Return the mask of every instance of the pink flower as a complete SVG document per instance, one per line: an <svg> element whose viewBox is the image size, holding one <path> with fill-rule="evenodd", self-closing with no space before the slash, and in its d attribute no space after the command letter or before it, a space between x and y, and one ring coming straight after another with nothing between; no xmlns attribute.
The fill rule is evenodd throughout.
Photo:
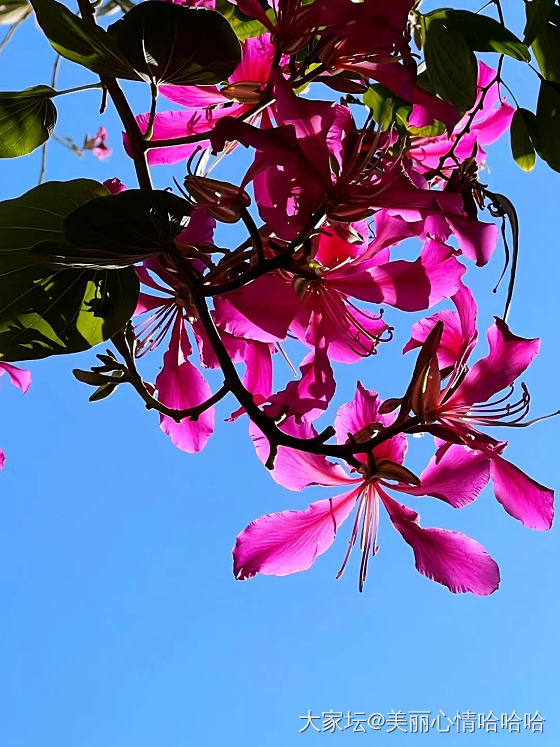
<svg viewBox="0 0 560 747"><path fill-rule="evenodd" d="M348 517L353 509L357 508L348 549L338 576L342 574L359 533L362 552L359 587L361 591L366 577L369 557L377 553L377 536L380 506L385 508L394 527L413 549L417 571L457 592L469 591L478 595L491 594L499 585L499 571L496 564L479 543L458 532L436 528L421 528L417 512L391 498L385 489L401 490L409 483L419 481L402 464L406 451L406 436L399 434L376 447L370 457L357 455L362 464L360 478L351 478L338 466L321 457L280 447L273 472L273 478L290 489L299 490L311 484L327 486L353 485L349 492L313 503L305 511L286 511L262 517L251 523L238 537L233 553L235 576L241 580L259 574L285 575L308 569L319 555L330 547L340 526ZM353 401L340 408L336 421L337 441L345 443L350 435L357 442L368 439L388 423L380 413L377 395L365 389L359 384ZM268 443L253 425L253 436L260 459L267 459ZM286 427L286 431L302 436L314 435L311 426L292 424Z"/></svg>
<svg viewBox="0 0 560 747"><path fill-rule="evenodd" d="M496 72L483 63L479 61L478 86L478 94L473 110L482 105L469 127L454 150L454 159L447 159L444 163L444 167L455 167L457 163L469 158L474 154L478 164L485 160L486 152L482 146L489 145L496 141L509 129L514 110L510 104L500 100L499 86L497 82L490 86L486 92L482 101L483 90L495 79ZM423 172L430 171L437 168L441 158L447 154L457 139L458 134L463 132L471 117L471 110L457 123L451 135L444 134L436 137L413 138L411 147L407 154L414 162L416 168Z"/></svg>
<svg viewBox="0 0 560 747"><path fill-rule="evenodd" d="M164 111L157 114L154 121L153 140L164 140L211 132L216 122L223 117L243 117L257 104L261 97L268 81L274 57L274 47L267 33L260 37L248 39L242 43L243 58L228 80L228 85L220 89L216 86L162 86L160 92L168 99L183 106L185 110ZM209 140L201 140L190 144L152 149L148 151L148 163L153 164L172 164L186 159L199 149L209 148ZM136 117L141 130L145 132L148 126L149 114L145 113ZM125 133L123 137L126 152L131 154L128 138Z"/></svg>
<svg viewBox="0 0 560 747"><path fill-rule="evenodd" d="M90 149L99 160L105 160L112 152L106 144L108 136L107 130L104 127L100 126L96 134L91 138L86 135L82 149L85 151Z"/></svg>
<svg viewBox="0 0 560 747"><path fill-rule="evenodd" d="M434 434L447 443L440 447L430 468L432 472L443 465L446 471L451 465L458 480L464 465L473 460L490 465L488 479L492 479L496 498L508 513L530 528L541 530L549 529L552 525L554 492L529 477L501 456L508 442L497 440L479 431L478 427L522 426L529 410L530 396L524 384L519 400L511 401L515 381L538 354L540 340L520 338L512 333L506 323L498 318L488 332L489 354L469 369L468 360L476 343L474 324L476 309L472 295L464 288L456 296L457 312L442 312L414 326L413 337L404 350L422 345L412 380L402 405L401 416L409 408L426 423L435 425ZM464 505L466 501L452 497L447 501L454 505ZM441 384L444 377L448 377L446 384Z"/></svg>
<svg viewBox="0 0 560 747"><path fill-rule="evenodd" d="M8 376L11 382L25 394L28 390L31 384L31 375L30 371L19 368L9 363L0 361L0 376L6 373Z"/></svg>
<svg viewBox="0 0 560 747"><path fill-rule="evenodd" d="M373 313L357 306L352 299L378 304L388 304L403 310L413 311L432 306L444 298L452 296L458 287L465 268L456 260L453 249L435 240L427 240L419 258L412 262L401 260L389 261L389 254L360 237L359 231L367 235L367 224L339 224L330 221L316 238L309 258L293 262L290 271L278 271L259 278L247 286L215 299L216 315L225 330L231 334L271 343L283 340L289 332L314 350L320 345L318 320L330 359L349 363L374 353L378 343L391 338L391 331L381 313ZM350 226L359 243L350 243L340 233L344 226ZM273 308L267 300L272 296L276 299Z"/></svg>

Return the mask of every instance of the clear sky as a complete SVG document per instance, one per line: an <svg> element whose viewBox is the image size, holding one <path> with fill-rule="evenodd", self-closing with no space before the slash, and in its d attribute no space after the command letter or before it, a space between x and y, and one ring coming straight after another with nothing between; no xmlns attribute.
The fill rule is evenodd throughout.
<svg viewBox="0 0 560 747"><path fill-rule="evenodd" d="M444 734L434 726L427 735L338 732L337 743L414 740L427 744L559 744L560 733L558 706L558 532L532 533L506 514L488 489L474 504L459 511L433 499L411 499L410 504L421 512L424 525L458 529L482 542L500 564L503 583L492 597L456 596L415 572L411 550L382 518L379 555L372 561L364 594L358 594L356 557L340 582L334 578L345 551L349 526L310 571L286 578L264 577L237 583L231 572L231 549L237 533L252 519L270 511L302 507L333 492L290 493L274 483L254 455L243 418L233 425L224 422L232 403L219 409L217 432L204 453L192 456L176 450L132 392L122 388L107 401L92 405L87 400L91 390L74 379L70 369L92 365L94 352L32 364L33 386L25 398L3 379L0 394L0 443L9 458L0 477L0 741L1 747L178 747L215 745L281 747L332 740L328 733L298 732L305 724L299 716L334 711L361 713L422 710L454 716L457 712L543 714L544 733ZM539 164L529 176L513 165L506 140L490 151L488 185L514 200L521 221L521 259L510 325L518 335L543 337L542 353L524 378L532 394L534 416L560 408L558 377L558 198L560 177ZM336 405L351 398L357 377L384 397L400 393L412 366L399 355L413 317L390 313L398 331L394 342L362 366L340 368ZM0 88L7 90L49 82L54 53L28 20L0 58ZM132 167L120 151L119 124L110 111L103 116L115 154L102 164L90 154L80 159L54 142L49 147L48 179L119 177L134 187ZM543 484L558 488L558 420L511 433L509 456ZM99 92L87 92L61 100L57 134L79 140L98 129ZM500 251L487 269L470 268L468 278L479 296L481 335L503 308L504 292L490 293L503 265ZM19 195L37 182L40 154L0 164L2 200ZM534 103L514 62L506 70L506 78L530 108ZM59 89L94 80L63 61ZM181 166L154 169L159 187L184 174ZM146 109L147 92L132 85L137 111ZM410 467L421 470L428 448L421 443Z"/></svg>

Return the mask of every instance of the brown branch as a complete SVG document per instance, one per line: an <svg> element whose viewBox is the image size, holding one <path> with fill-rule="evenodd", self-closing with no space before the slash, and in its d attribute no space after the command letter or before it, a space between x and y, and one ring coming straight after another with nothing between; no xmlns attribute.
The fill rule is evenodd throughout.
<svg viewBox="0 0 560 747"><path fill-rule="evenodd" d="M123 357L124 365L118 369L124 372L124 378L117 379L117 383L130 383L146 404L146 408L155 410L163 415L171 418L178 423L187 418L195 420L205 411L225 397L230 391L229 386L225 383L209 398L203 402L189 408L179 409L168 407L153 396L148 389L137 369L134 354L129 345L127 337L131 330L130 323L111 338L114 345ZM117 364L112 364L113 368Z"/></svg>

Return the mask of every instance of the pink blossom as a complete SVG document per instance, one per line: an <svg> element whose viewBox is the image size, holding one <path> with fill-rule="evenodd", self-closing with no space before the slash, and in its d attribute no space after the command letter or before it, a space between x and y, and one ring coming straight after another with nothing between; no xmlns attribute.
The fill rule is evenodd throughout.
<svg viewBox="0 0 560 747"><path fill-rule="evenodd" d="M468 361L477 340L472 326L477 311L472 296L462 289L455 304L459 311L436 315L415 326L413 337L404 350L410 350L422 341L422 347L412 381L404 400L403 409L410 407L425 422L444 426L434 433L448 443L441 447L431 468L433 472L447 452L446 464L455 459L465 461L469 450L475 450L479 462L489 464L489 478L493 480L495 496L508 513L530 528L541 530L549 529L553 519L553 491L531 479L502 456L508 442L497 440L479 431L478 427L521 426L529 410L530 396L524 384L520 399L512 401L515 380L522 374L538 353L540 340L514 336L505 322L498 318L488 331L489 354L469 369ZM439 366L453 360L453 364L445 373L449 380L443 385ZM462 474L459 464L454 464L457 477Z"/></svg>
<svg viewBox="0 0 560 747"><path fill-rule="evenodd" d="M455 294L465 269L456 259L454 251L437 241L427 241L419 258L413 262L401 260L390 261L388 252L381 252L361 239L361 245L343 240L336 222L329 222L314 240L314 250L310 258L300 262L294 261L289 273L285 271L270 273L245 287L217 298L215 304L217 317L225 330L231 334L270 343L282 341L289 332L316 351L319 343L316 320L321 320L321 334L327 343L329 359L349 363L374 353L379 342L390 338L390 329L382 314L360 309L351 299L378 304L387 304L409 311L427 308ZM272 295L276 300L273 308L267 301ZM354 224L367 233L367 225Z"/></svg>
<svg viewBox="0 0 560 747"><path fill-rule="evenodd" d="M461 132L461 138L454 150L454 159L450 158L443 162L443 167L453 167L474 155L478 164L485 160L486 152L482 146L489 145L496 141L509 129L514 110L510 104L500 99L499 86L497 82L491 85L496 76L496 72L483 63L479 61L478 84L478 93L473 110L481 107L475 115L466 133L462 134L471 119L472 111L467 112L455 126L452 133L433 137L413 138L411 148L406 155L415 162L415 167L423 172L431 171L439 166L440 159L447 154Z"/></svg>
<svg viewBox="0 0 560 747"><path fill-rule="evenodd" d="M85 151L90 150L99 160L103 160L110 156L112 151L106 144L108 137L107 130L101 126L98 129L96 134L91 138L86 135L82 149Z"/></svg>
<svg viewBox="0 0 560 747"><path fill-rule="evenodd" d="M216 122L223 117L242 117L252 110L261 98L269 78L274 56L274 48L268 34L255 38L250 38L242 43L242 60L228 80L228 84L221 89L216 86L162 86L160 92L168 99L183 106L184 110L165 111L157 114L154 121L152 140L162 140L184 137L208 132L209 135ZM193 143L176 146L152 149L148 151L148 163L153 164L172 164L186 159L199 149L209 148L209 140L199 140ZM148 126L149 114L145 113L135 117L141 129L144 133ZM126 151L131 156L129 138L124 133L123 138Z"/></svg>
<svg viewBox="0 0 560 747"><path fill-rule="evenodd" d="M340 526L357 506L348 550L338 575L342 575L359 533L362 552L360 571L360 591L366 578L369 557L376 554L380 505L384 506L394 527L413 549L417 571L457 592L469 591L478 595L491 594L499 584L498 566L478 542L458 532L436 528L422 528L416 512L391 498L385 488L400 490L406 486L402 481L415 482L416 478L401 465L406 451L406 436L399 434L376 447L370 457L358 455L362 463L361 476L353 478L325 458L280 447L273 472L274 479L289 488L298 490L312 484L327 486L344 485L352 486L349 492L313 503L304 511L286 511L262 517L251 523L238 537L233 553L235 576L240 579L251 578L255 573L285 575L308 569L319 555L330 547ZM353 401L340 409L336 420L337 440L343 444L351 434L356 441L368 439L388 422L379 411L377 395L365 389L359 384ZM266 460L268 448L263 435L253 426L252 433L259 456ZM293 434L310 436L313 432L310 425L297 426L293 423L285 429Z"/></svg>
<svg viewBox="0 0 560 747"><path fill-rule="evenodd" d="M0 361L0 376L6 373L8 376L11 382L25 394L28 390L31 384L31 372L27 370L21 369L9 363L3 362Z"/></svg>

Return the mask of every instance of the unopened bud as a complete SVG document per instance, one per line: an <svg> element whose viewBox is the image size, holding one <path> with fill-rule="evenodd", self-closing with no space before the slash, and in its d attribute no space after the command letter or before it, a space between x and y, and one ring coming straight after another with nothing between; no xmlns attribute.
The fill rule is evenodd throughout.
<svg viewBox="0 0 560 747"><path fill-rule="evenodd" d="M262 97L262 82L250 81L244 81L231 84L221 89L219 92L227 98L240 103L251 104L258 103Z"/></svg>
<svg viewBox="0 0 560 747"><path fill-rule="evenodd" d="M375 472L371 477L378 479L386 479L417 486L421 483L420 479L412 472L402 465L387 459L381 459L375 461Z"/></svg>
<svg viewBox="0 0 560 747"><path fill-rule="evenodd" d="M184 181L184 185L195 202L206 209L211 216L222 222L229 223L237 222L241 216L242 209L247 208L251 202L249 195L241 188L227 182L190 174Z"/></svg>

